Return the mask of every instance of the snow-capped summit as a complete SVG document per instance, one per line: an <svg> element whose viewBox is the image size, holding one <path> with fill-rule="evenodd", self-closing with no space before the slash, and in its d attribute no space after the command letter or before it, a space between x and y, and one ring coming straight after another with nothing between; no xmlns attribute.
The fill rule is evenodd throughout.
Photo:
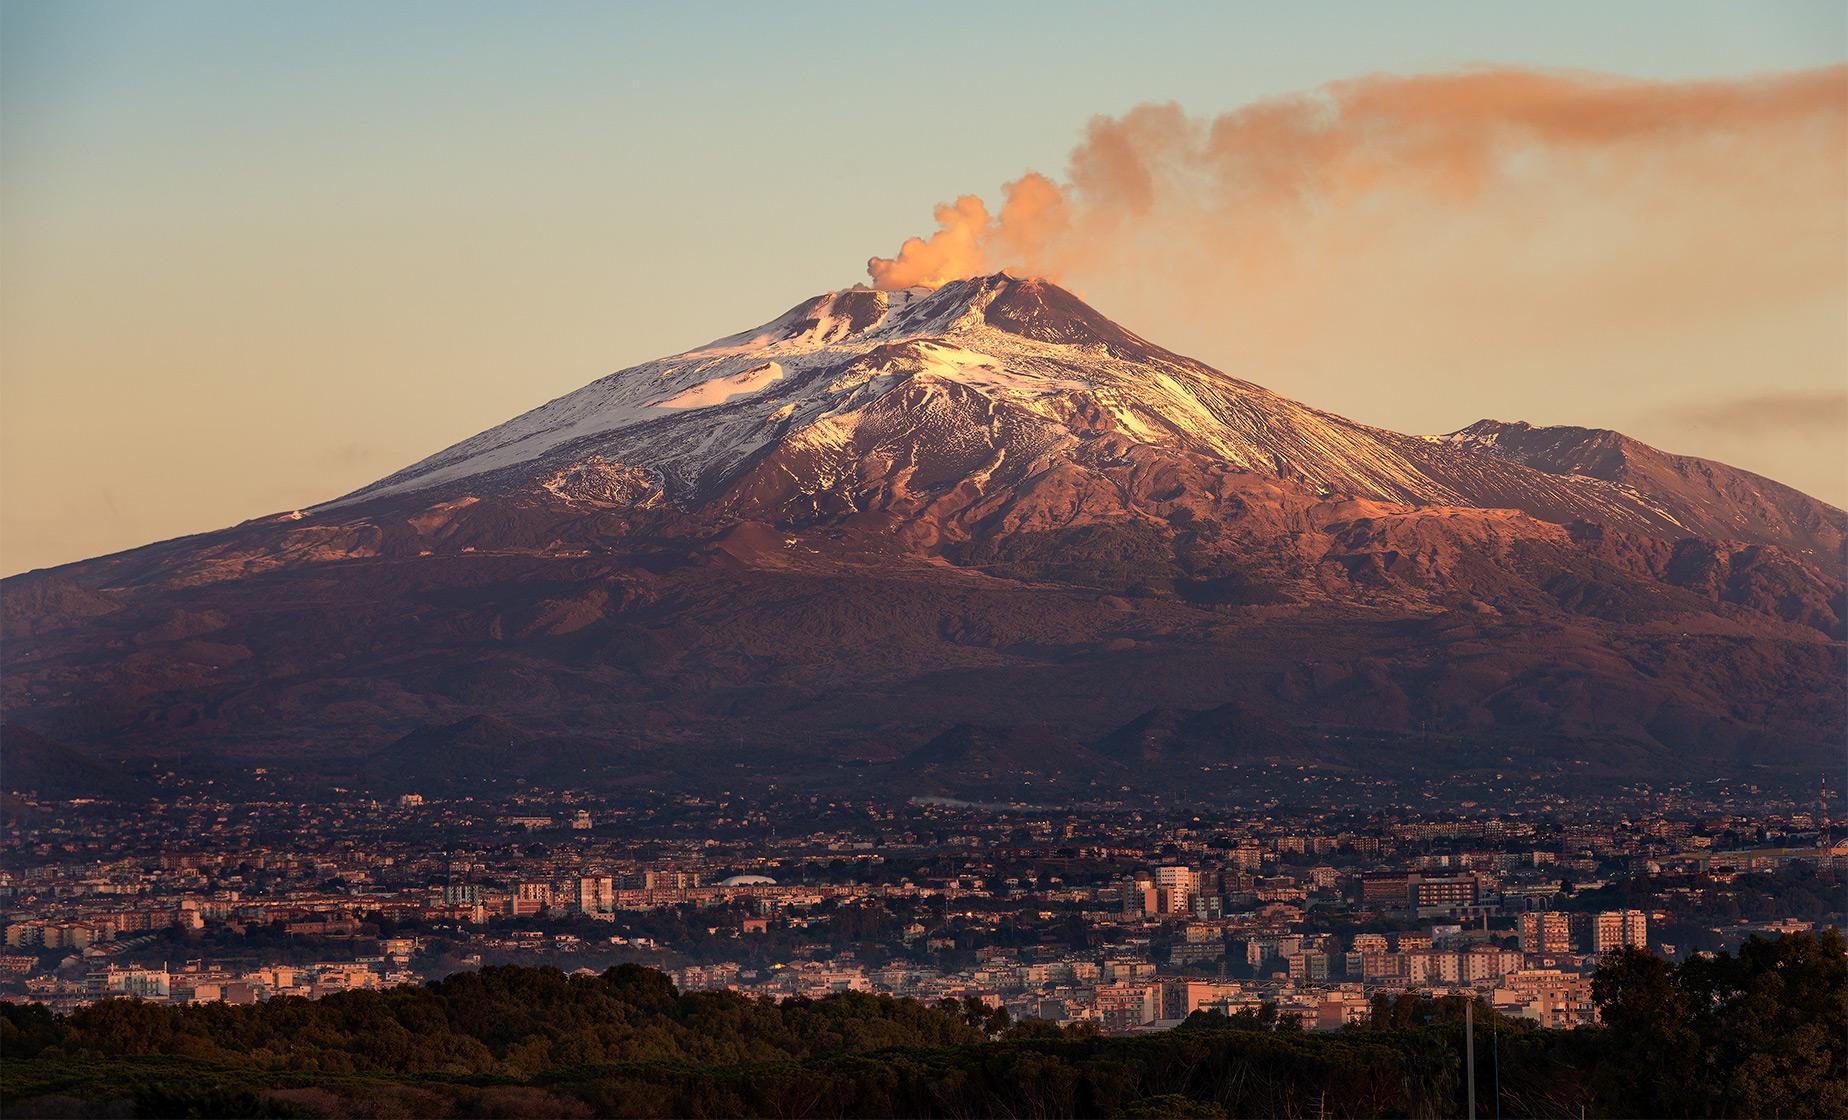
<svg viewBox="0 0 1848 1120"><path fill-rule="evenodd" d="M767 520L817 515L820 510L935 510L952 491L967 499L1056 471L1097 471L1112 463L1150 467L1178 456L1297 487L1320 500L1355 499L1426 506L1514 508L1556 523L1584 520L1655 531L1689 532L1720 524L1688 502L1655 496L1614 476L1506 453L1507 443L1481 424L1438 440L1404 436L1315 409L1162 348L1112 321L1054 283L997 274L893 293L857 287L816 295L763 324L688 351L614 373L333 502L329 509L428 491L433 502L483 490L537 488L581 499L689 509L722 499ZM1815 544L1812 525L1761 524L1761 537L1807 549ZM1717 513L1730 533L1764 521L1729 508Z"/></svg>
<svg viewBox="0 0 1848 1120"><path fill-rule="evenodd" d="M1151 359L1180 366L1185 361L1136 338L1051 284L996 275L925 289L888 292L856 287L814 296L756 328L723 337L695 349L612 374L341 499L340 504L436 487L475 477L548 468L574 456L619 460L655 473L676 501L702 495L768 444L784 438L810 442L840 428L839 417L865 408L897 385L921 377L970 385L999 402L1036 410L1049 389L1093 389L1100 362Z"/></svg>
<svg viewBox="0 0 1848 1120"><path fill-rule="evenodd" d="M340 500L349 503L483 477L524 480L593 456L653 472L672 501L697 501L731 480L759 453L775 445L852 447L861 424L916 403L916 424L951 444L985 443L988 454L1021 453L1026 444L993 442L994 415L1041 455L1107 434L1130 444L1184 448L1222 459L1238 468L1290 476L1323 488L1382 498L1455 496L1381 443L1381 433L1301 405L1172 353L1122 328L1053 283L998 274L953 282L938 289L890 292L853 288L813 297L759 327L724 337L702 347L615 373L457 445Z"/></svg>

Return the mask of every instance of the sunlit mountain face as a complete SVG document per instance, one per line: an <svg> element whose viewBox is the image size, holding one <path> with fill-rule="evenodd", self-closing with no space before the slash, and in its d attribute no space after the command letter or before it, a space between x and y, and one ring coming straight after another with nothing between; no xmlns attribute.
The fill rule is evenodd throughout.
<svg viewBox="0 0 1848 1120"><path fill-rule="evenodd" d="M1068 797L1141 786L1224 792L1243 763L1293 763L1381 772L1510 770L1557 782L1809 768L1837 755L1844 731L1844 512L1744 470L1659 451L1614 432L1484 420L1451 435L1401 435L1308 407L1145 341L1051 283L996 274L925 289L849 289L808 299L763 326L603 378L327 504L4 582L5 720L32 748L9 757L7 783L55 781L59 767L278 767L306 781L408 787L524 778L595 785L752 779L874 782L921 791L1021 791Z"/></svg>

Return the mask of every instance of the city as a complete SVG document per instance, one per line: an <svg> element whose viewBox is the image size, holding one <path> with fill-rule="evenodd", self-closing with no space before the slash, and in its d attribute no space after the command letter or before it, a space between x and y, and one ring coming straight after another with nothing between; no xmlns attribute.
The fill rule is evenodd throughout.
<svg viewBox="0 0 1848 1120"><path fill-rule="evenodd" d="M1840 0L1310 4L400 0L0 0L0 1115L49 1119L534 1120L914 1117L1103 1120L1848 1116L1848 161L1848 5Z"/></svg>
<svg viewBox="0 0 1848 1120"><path fill-rule="evenodd" d="M816 796L672 795L626 804L533 790L500 802L404 796L319 803L229 801L183 784L142 805L20 800L7 815L1 893L6 919L0 993L66 1010L118 995L171 1003L240 1002L387 987L501 963L599 971L628 961L663 969L685 990L724 988L773 998L865 990L934 1002L975 998L1013 1018L1126 1033L1169 1029L1194 1012L1270 1012L1325 1031L1364 1021L1382 993L1472 994L1499 1011L1557 1029L1593 1022L1590 975L1605 952L1629 945L1676 959L1736 946L1747 937L1841 926L1848 844L1831 845L1826 805L1689 789L1629 790L1594 805L1539 796L1496 813L1472 804L1425 811L1190 813L1130 802L1063 810L920 799L897 803Z"/></svg>

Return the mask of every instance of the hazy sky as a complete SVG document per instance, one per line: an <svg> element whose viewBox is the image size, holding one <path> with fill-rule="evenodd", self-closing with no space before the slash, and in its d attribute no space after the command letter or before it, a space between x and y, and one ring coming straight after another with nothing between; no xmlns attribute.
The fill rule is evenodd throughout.
<svg viewBox="0 0 1848 1120"><path fill-rule="evenodd" d="M1764 77L1848 60L1848 7L1841 4L1413 4L1293 5L872 4L8 3L0 23L0 573L59 563L328 499L610 371L764 321L812 293L865 280L865 260L931 228L931 207L969 191L989 197L1031 168L1058 178L1093 117L1171 101L1193 120L1365 74L1441 74L1484 65L1579 70L1660 81ZM1484 416L1617 427L1669 449L1719 457L1848 505L1848 255L1840 211L1731 225L1723 207L1778 199L1787 182L1833 184L1848 153L1824 142L1820 165L1721 170L1732 193L1709 195L1697 174L1663 221L1713 222L1698 254L1666 252L1662 224L1633 258L1583 247L1628 245L1627 211L1565 193L1522 196L1536 209L1519 237L1494 208L1382 237L1346 268L1229 311L1210 277L1190 297L1158 282L1162 256L1071 277L1072 285L1139 332L1310 403L1405 431L1447 432ZM1573 270L1675 298L1614 304ZM1435 239L1476 246L1467 284ZM1507 270L1484 265L1483 240L1507 239Z"/></svg>

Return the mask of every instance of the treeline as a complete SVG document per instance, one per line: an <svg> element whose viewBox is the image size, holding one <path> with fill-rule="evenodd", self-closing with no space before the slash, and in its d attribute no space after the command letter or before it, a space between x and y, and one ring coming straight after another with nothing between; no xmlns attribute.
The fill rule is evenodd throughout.
<svg viewBox="0 0 1848 1120"><path fill-rule="evenodd" d="M1597 889L1556 896L1553 902L1558 909L1592 911L1660 906L1671 894L1679 894L1690 921L1700 926L1794 918L1821 925L1842 923L1848 916L1848 876L1832 868L1800 860L1772 871L1741 873L1722 886L1698 875L1668 873L1620 878Z"/></svg>
<svg viewBox="0 0 1848 1120"><path fill-rule="evenodd" d="M628 964L591 977L551 969L489 968L421 986L247 1005L170 1006L115 999L60 1017L36 1005L0 1006L0 1111L7 1116L1194 1116L1361 1117L1463 1114L1462 999L1379 998L1367 1027L1312 1033L1275 1009L1239 1016L1197 1014L1175 1031L1123 1039L1009 1019L975 1001L937 1005L864 994L770 1001L724 992L679 992L663 974ZM1840 934L1750 941L1738 954L1674 964L1634 951L1607 960L1593 984L1606 1025L1576 1032L1544 1031L1476 1005L1477 1114L1487 1116L1848 1116L1848 961Z"/></svg>

